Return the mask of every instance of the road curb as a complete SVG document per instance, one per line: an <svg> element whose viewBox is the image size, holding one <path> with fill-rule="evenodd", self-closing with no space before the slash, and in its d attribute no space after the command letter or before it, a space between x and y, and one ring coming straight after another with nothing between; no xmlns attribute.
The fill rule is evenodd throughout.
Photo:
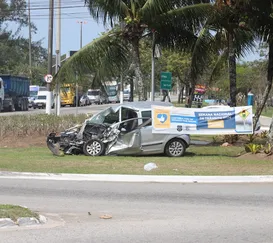
<svg viewBox="0 0 273 243"><path fill-rule="evenodd" d="M165 176L143 175L121 175L99 174L63 174L41 173L34 173L6 172L0 172L0 179L22 179L31 180L29 179L38 180L46 180L69 181L83 181L106 182L136 182L167 183L273 183L273 175L255 176L256 175L250 176Z"/></svg>
<svg viewBox="0 0 273 243"><path fill-rule="evenodd" d="M14 221L12 219L8 218L0 218L0 229L6 228L19 227L25 226L26 227L33 226L37 226L45 224L47 221L46 217L40 214L38 219L33 217L21 217Z"/></svg>

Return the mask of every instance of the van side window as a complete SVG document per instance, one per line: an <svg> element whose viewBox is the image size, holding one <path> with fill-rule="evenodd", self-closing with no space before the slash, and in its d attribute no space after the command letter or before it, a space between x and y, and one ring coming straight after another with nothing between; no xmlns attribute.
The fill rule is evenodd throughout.
<svg viewBox="0 0 273 243"><path fill-rule="evenodd" d="M142 116L143 120L142 118L142 123L146 122L148 120L146 119L152 118L152 116L151 111L143 111L141 112ZM146 126L150 126L153 124L151 122L146 125Z"/></svg>

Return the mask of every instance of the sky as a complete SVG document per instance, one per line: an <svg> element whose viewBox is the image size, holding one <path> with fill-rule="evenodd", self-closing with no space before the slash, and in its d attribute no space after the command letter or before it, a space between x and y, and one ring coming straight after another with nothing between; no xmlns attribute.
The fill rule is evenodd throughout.
<svg viewBox="0 0 273 243"><path fill-rule="evenodd" d="M84 0L62 0L62 5L61 12L62 10L61 25L61 53L64 54L68 53L70 51L80 50L80 25L77 21L84 21L82 38L83 40L83 46L93 41L93 39L98 37L101 32L106 31L102 24L99 24L91 18L90 14L88 10L84 5ZM32 40L35 41L42 40L42 46L48 49L48 37L49 15L49 0L30 0L31 6L31 20L37 28L37 33L32 35ZM56 13L54 19L54 34L53 43L54 45L53 50L55 55L56 33ZM28 28L24 28L21 33L24 37L28 38ZM16 30L17 26L14 24L9 26L12 30ZM57 10L57 4L58 0L55 0L55 13Z"/></svg>
<svg viewBox="0 0 273 243"><path fill-rule="evenodd" d="M62 13L61 22L61 55L66 54L70 51L76 51L80 49L80 26L79 21L84 21L82 37L83 41L83 46L89 43L94 39L98 37L101 32L105 31L104 27L101 23L99 24L92 19L88 10L84 5L84 0L61 0L62 7L61 9ZM48 49L48 37L49 15L49 0L30 0L31 6L31 20L37 28L37 33L32 33L32 40L35 41L42 40L42 46ZM54 33L53 44L53 52L55 55L56 33L56 18L57 4L58 0L55 0ZM250 53L241 61L252 61L260 58L257 53ZM24 28L21 33L24 37L28 38L28 28ZM13 24L9 28L15 31L19 27Z"/></svg>

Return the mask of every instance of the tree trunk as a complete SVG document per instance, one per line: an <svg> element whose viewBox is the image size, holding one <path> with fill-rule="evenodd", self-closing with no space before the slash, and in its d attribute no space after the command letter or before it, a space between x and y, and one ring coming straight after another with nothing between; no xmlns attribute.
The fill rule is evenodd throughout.
<svg viewBox="0 0 273 243"><path fill-rule="evenodd" d="M184 93L185 87L184 84L181 90L181 103L183 103L184 97Z"/></svg>
<svg viewBox="0 0 273 243"><path fill-rule="evenodd" d="M232 107L236 107L236 96L237 92L236 77L236 58L234 44L233 34L229 32L228 35L228 41L229 59L229 72L230 90L230 99L231 101L230 106Z"/></svg>
<svg viewBox="0 0 273 243"><path fill-rule="evenodd" d="M133 102L134 100L134 80L131 76L130 81L130 101Z"/></svg>
<svg viewBox="0 0 273 243"><path fill-rule="evenodd" d="M141 69L140 57L139 52L139 39L136 39L132 41L133 52L132 59L133 66L137 83L138 100L140 101L144 101L145 99L144 90L143 79L143 75Z"/></svg>
<svg viewBox="0 0 273 243"><path fill-rule="evenodd" d="M269 57L267 75L267 84L264 92L262 98L262 102L259 102L257 106L257 109L255 115L254 123L254 127L256 127L256 125L259 119L263 109L267 101L272 87L273 73L273 41L272 39L269 43ZM272 145L273 129L273 118L270 127L269 136L269 140L271 140L271 142L270 142ZM270 138L271 136L271 139Z"/></svg>
<svg viewBox="0 0 273 243"><path fill-rule="evenodd" d="M183 103L184 96L183 92L184 94L184 90L185 88L183 85L181 89L180 87L178 98L178 102L179 104Z"/></svg>
<svg viewBox="0 0 273 243"><path fill-rule="evenodd" d="M192 103L194 98L195 86L195 81L192 81L191 86L189 89L188 102L188 103L187 107L190 108L192 107Z"/></svg>

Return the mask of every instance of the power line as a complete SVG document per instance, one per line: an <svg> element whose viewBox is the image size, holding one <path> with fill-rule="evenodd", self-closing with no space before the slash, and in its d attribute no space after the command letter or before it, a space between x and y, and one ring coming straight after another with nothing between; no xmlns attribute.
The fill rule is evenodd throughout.
<svg viewBox="0 0 273 243"><path fill-rule="evenodd" d="M87 8L87 6L77 5L72 6L72 5L70 6L55 7L52 9L60 9L58 8L65 9L80 8ZM31 11L40 10L48 10L51 8L47 7L38 7L36 8L30 8ZM8 12L12 12L16 10L9 9L7 10L1 10L2 13ZM24 8L20 10L25 10L25 11L29 9L26 8Z"/></svg>
<svg viewBox="0 0 273 243"><path fill-rule="evenodd" d="M80 16L84 15L91 16L88 12L64 12L66 13L62 13L62 15L69 15L67 16L74 15L82 15ZM32 14L31 17L45 17L49 15L47 13L43 14L42 13L40 14Z"/></svg>

